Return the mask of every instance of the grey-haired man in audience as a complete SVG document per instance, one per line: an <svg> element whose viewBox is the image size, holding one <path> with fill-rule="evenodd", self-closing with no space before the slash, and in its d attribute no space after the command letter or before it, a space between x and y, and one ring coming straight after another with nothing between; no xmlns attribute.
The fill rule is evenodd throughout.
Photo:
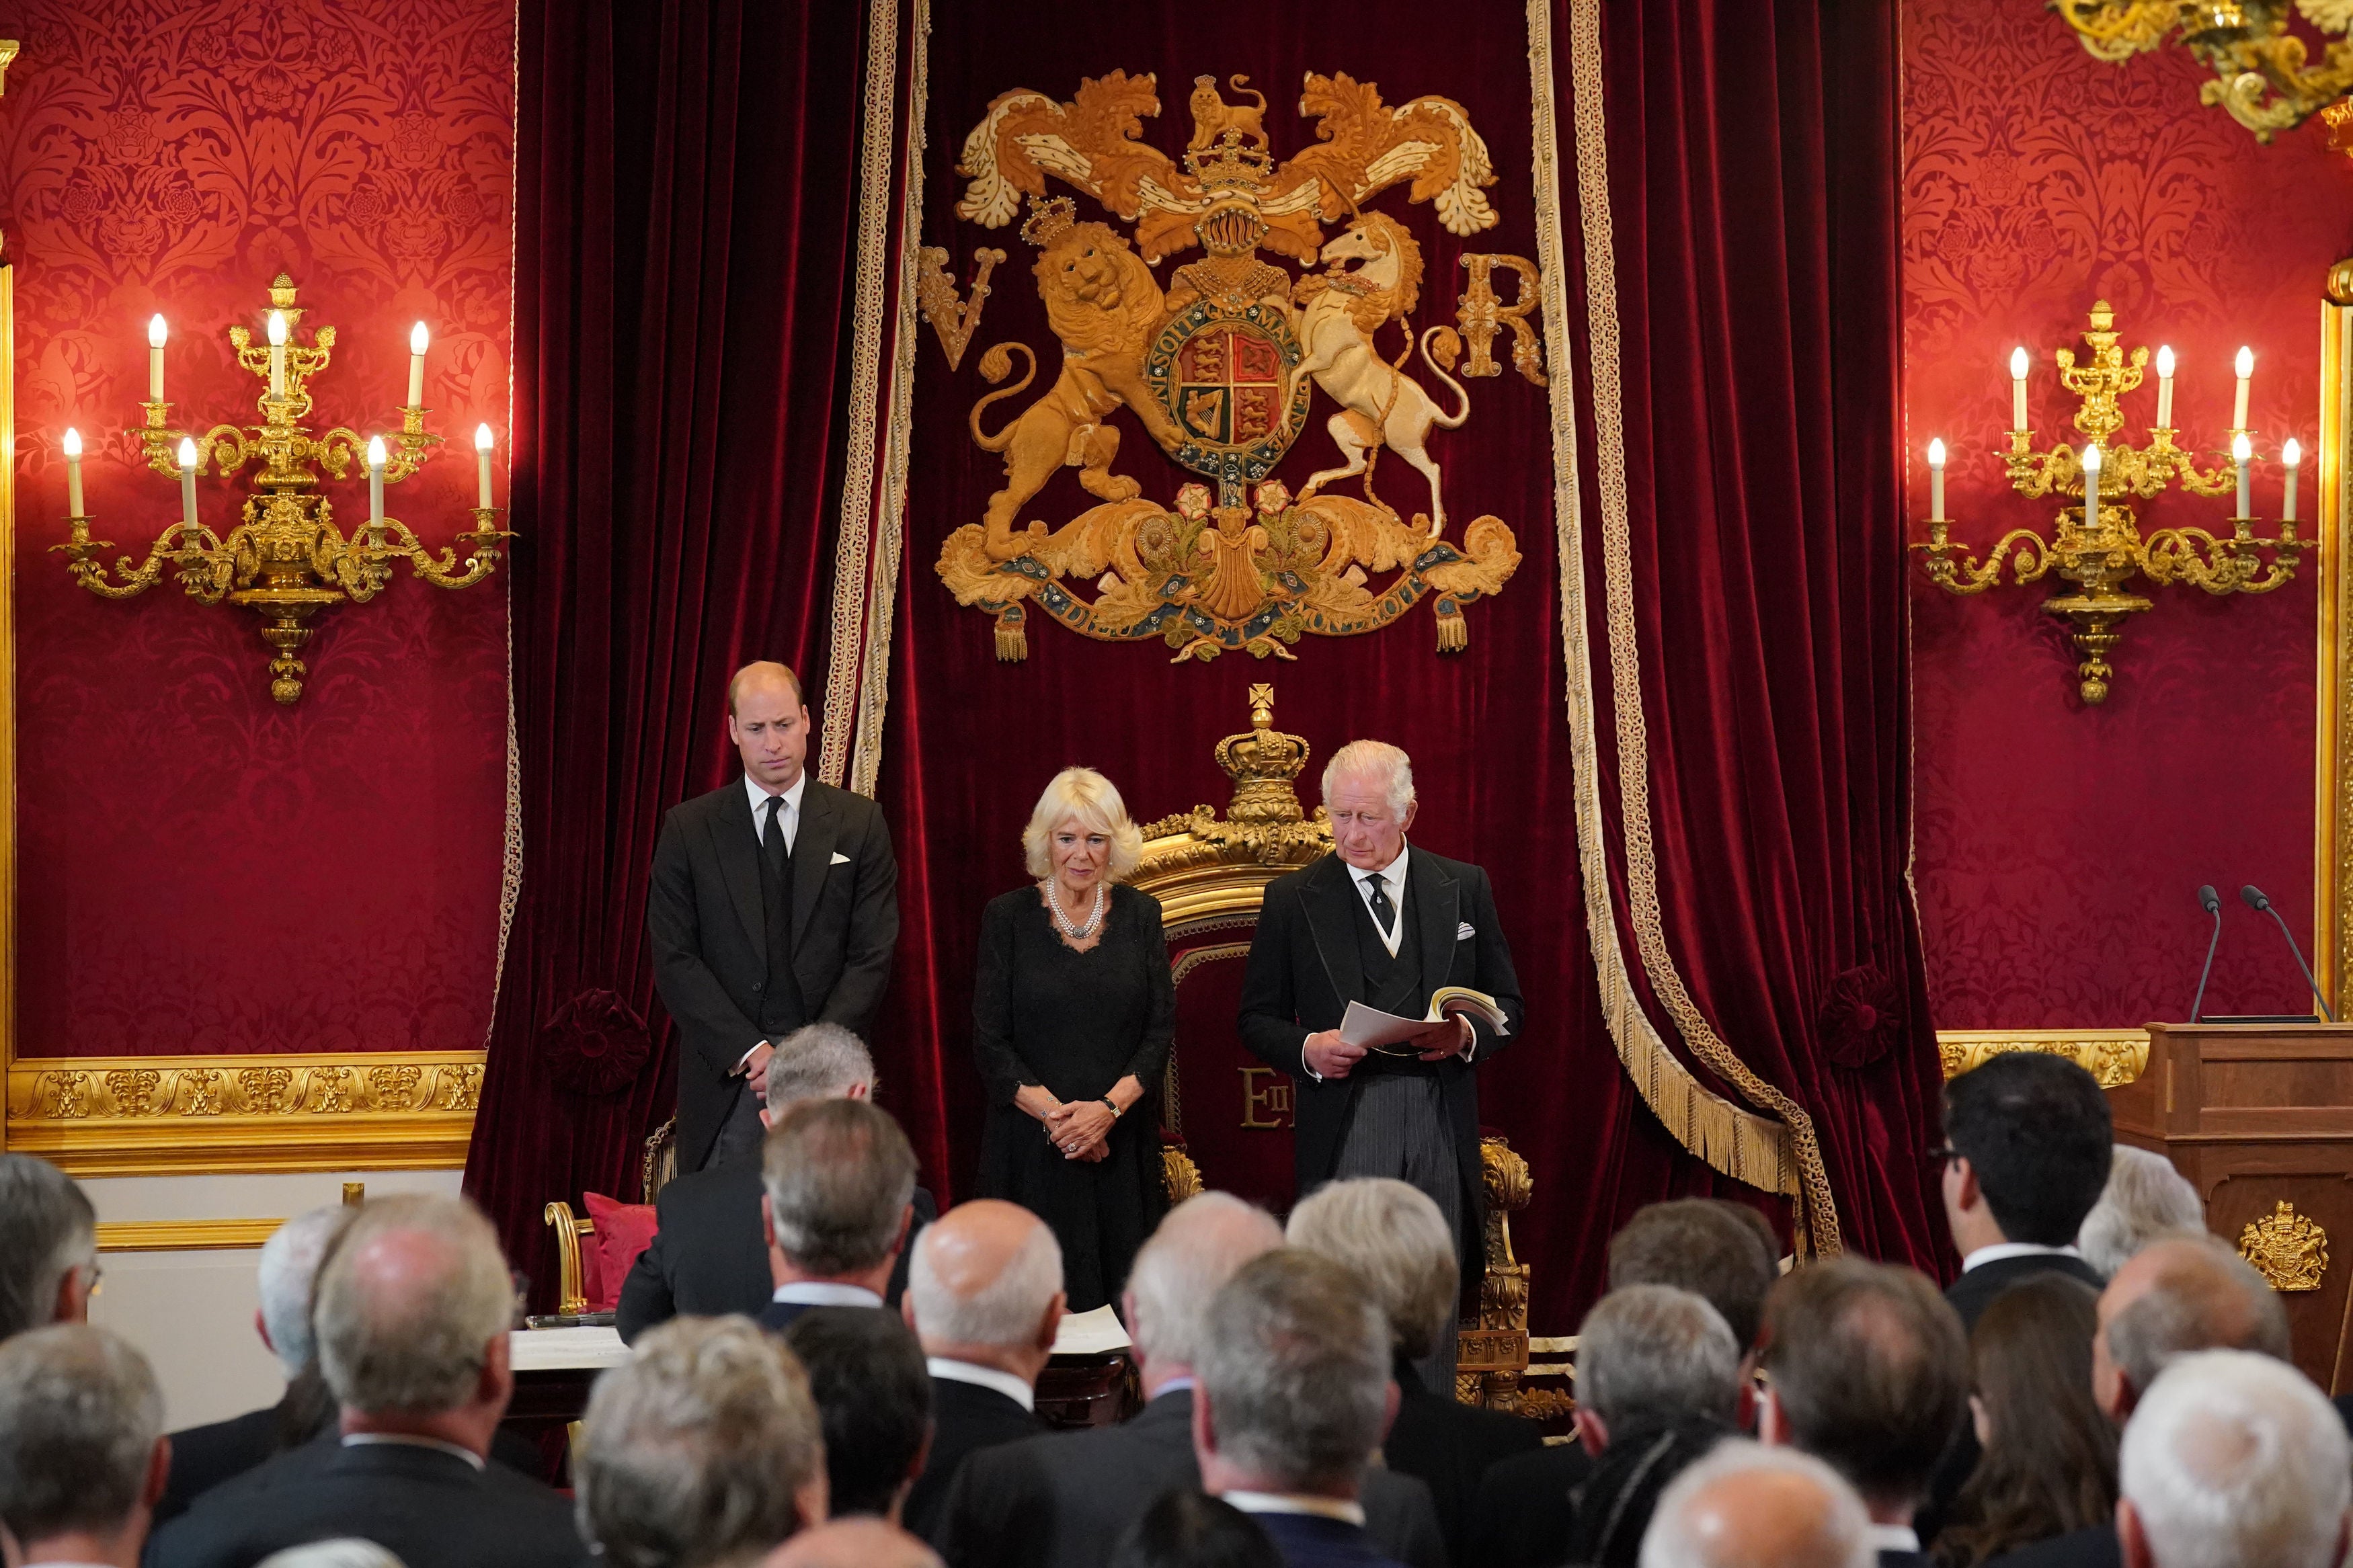
<svg viewBox="0 0 2353 1568"><path fill-rule="evenodd" d="M25 1154L0 1153L0 1340L48 1323L83 1321L98 1276L94 1211L88 1198L69 1177L48 1162Z"/></svg>
<svg viewBox="0 0 2353 1568"><path fill-rule="evenodd" d="M26 1568L135 1568L171 1463L169 1440L162 1436L163 1401L151 1366L136 1350L106 1330L69 1322L36 1329L0 1343L0 1539L9 1563Z"/></svg>
<svg viewBox="0 0 2353 1568"><path fill-rule="evenodd" d="M1744 1439L1731 1439L1683 1471L1660 1499L1639 1557L1640 1568L1873 1568L1875 1560L1869 1519L1862 1500L1837 1472L1820 1459L1789 1448L1764 1447Z"/></svg>
<svg viewBox="0 0 2353 1568"><path fill-rule="evenodd" d="M2112 1279L2137 1250L2158 1237L2179 1231L2199 1232L2204 1228L2204 1207L2195 1189L2166 1157L2125 1143L2113 1146L2110 1172L2102 1195L2080 1226L2075 1245L2086 1262L2105 1279Z"/></svg>

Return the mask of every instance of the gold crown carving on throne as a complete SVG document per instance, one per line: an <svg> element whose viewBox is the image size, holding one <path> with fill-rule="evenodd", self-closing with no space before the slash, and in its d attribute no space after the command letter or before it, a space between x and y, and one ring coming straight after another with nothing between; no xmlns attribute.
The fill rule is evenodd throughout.
<svg viewBox="0 0 2353 1568"><path fill-rule="evenodd" d="M1222 739L1212 752L1220 767L1234 780L1234 791L1227 814L1229 821L1264 824L1298 823L1305 817L1293 784L1312 753L1304 738L1272 729L1272 685L1258 684L1249 688L1251 730Z"/></svg>
<svg viewBox="0 0 2353 1568"><path fill-rule="evenodd" d="M1249 687L1251 730L1225 737L1213 748L1213 756L1235 785L1224 820L1208 805L1143 826L1146 846L1136 880L1196 868L1243 864L1279 867L1306 865L1332 848L1331 832L1324 809L1319 805L1311 816L1301 805L1293 784L1312 755L1305 738L1272 728L1273 688L1270 683Z"/></svg>

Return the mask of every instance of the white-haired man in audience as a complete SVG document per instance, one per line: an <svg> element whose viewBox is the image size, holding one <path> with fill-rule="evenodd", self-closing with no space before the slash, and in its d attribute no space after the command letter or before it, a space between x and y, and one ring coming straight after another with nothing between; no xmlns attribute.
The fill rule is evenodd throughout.
<svg viewBox="0 0 2353 1568"><path fill-rule="evenodd" d="M678 1315L758 1314L772 1297L775 1283L761 1222L762 1170L756 1163L708 1168L680 1176L662 1186L656 1198L657 1233L623 1281L617 1311L616 1329L628 1343L651 1326ZM799 1105L828 1099L871 1100L876 1079L872 1058L862 1041L844 1026L818 1022L793 1032L767 1060L759 1121L769 1131ZM917 1232L937 1213L934 1196L918 1184L913 1194ZM882 1294L894 1306L904 1289L904 1254Z"/></svg>
<svg viewBox="0 0 2353 1568"><path fill-rule="evenodd" d="M2112 1279L2130 1258L2149 1242L2171 1232L2198 1232L2204 1228L2204 1208L2194 1188L2166 1157L2130 1145L2117 1144L2113 1147L2110 1172L2101 1197L2084 1220L2077 1236L2076 1248L2103 1279Z"/></svg>
<svg viewBox="0 0 2353 1568"><path fill-rule="evenodd" d="M162 1435L164 1402L146 1358L115 1334L82 1323L60 1323L33 1330L0 1343L0 1543L12 1568L136 1568L170 1465L170 1442Z"/></svg>
<svg viewBox="0 0 2353 1568"><path fill-rule="evenodd" d="M1282 1246L1282 1233L1266 1212L1228 1194L1209 1192L1173 1207L1137 1256L1121 1303L1146 1403L1143 1411L1120 1426L1034 1437L971 1454L952 1479L931 1541L956 1568L1103 1568L1124 1531L1165 1494L1201 1484L1190 1435L1198 1361L1205 1348L1209 1301L1250 1260ZM1362 1498L1369 1533L1381 1552L1419 1568L1436 1568L1447 1561L1428 1487L1415 1478L1377 1469L1366 1477Z"/></svg>
<svg viewBox="0 0 2353 1568"><path fill-rule="evenodd" d="M315 1277L324 1255L356 1211L341 1204L311 1209L286 1221L263 1245L258 1270L257 1332L278 1362L289 1386L278 1403L226 1420L174 1433L171 1479L155 1512L157 1528L184 1512L195 1498L267 1461L270 1457L314 1438L333 1412L316 1371L311 1308Z"/></svg>
<svg viewBox="0 0 2353 1568"><path fill-rule="evenodd" d="M2179 1356L2149 1386L2126 1426L2120 1450L2117 1524L2124 1563L2132 1568L2337 1568L2353 1536L2353 1449L2331 1404L2298 1371L2267 1356L2239 1351L2209 1351Z"/></svg>
<svg viewBox="0 0 2353 1568"><path fill-rule="evenodd" d="M313 1321L322 1373L339 1406L340 1441L319 1441L284 1454L208 1494L154 1537L151 1568L245 1568L276 1550L322 1537L346 1535L375 1541L418 1568L571 1568L586 1556L565 1500L486 1458L513 1389L509 1334L514 1310L512 1280L490 1223L463 1199L402 1195L364 1204L319 1270Z"/></svg>
<svg viewBox="0 0 2353 1568"><path fill-rule="evenodd" d="M828 1482L818 1413L804 1372L786 1345L742 1317L678 1319L644 1335L631 1359L598 1378L584 1422L574 1473L579 1526L609 1568L736 1568L828 1515Z"/></svg>
<svg viewBox="0 0 2353 1568"><path fill-rule="evenodd" d="M1204 1491L1255 1516L1291 1568L1395 1568L1366 1537L1360 1489L1397 1407L1398 1394L1388 1374L1389 1338L1387 1321L1352 1273L1324 1256L1286 1247L1247 1263L1211 1301L1198 1365L1191 1431Z"/></svg>
<svg viewBox="0 0 2353 1568"><path fill-rule="evenodd" d="M1873 1568L1875 1559L1869 1517L1854 1489L1825 1462L1796 1450L1731 1438L1683 1471L1661 1497L1641 1547L1640 1568Z"/></svg>
<svg viewBox="0 0 2353 1568"><path fill-rule="evenodd" d="M24 1154L0 1153L0 1340L51 1323L86 1321L90 1298L98 1279L94 1209L77 1184L49 1162Z"/></svg>
<svg viewBox="0 0 2353 1568"><path fill-rule="evenodd" d="M930 1535L953 1476L967 1455L1047 1431L1035 1411L1035 1384L1051 1354L1065 1304L1060 1249L1051 1229L1029 1210L1001 1200L984 1199L957 1206L925 1229L916 1244L902 1314L920 1339L933 1382L933 1436L926 1464L903 1508L905 1526L919 1535Z"/></svg>
<svg viewBox="0 0 2353 1568"><path fill-rule="evenodd" d="M1329 1183L1299 1203L1285 1226L1288 1243L1332 1258L1356 1275L1388 1322L1400 1405L1381 1448L1388 1468L1421 1479L1431 1489L1451 1562L1463 1563L1478 1488L1489 1467L1514 1455L1542 1451L1542 1431L1520 1416L1459 1403L1452 1388L1432 1389L1423 1380L1418 1364L1430 1357L1440 1339L1454 1334L1460 1269L1454 1237L1434 1201L1410 1184L1387 1177L1357 1177Z"/></svg>

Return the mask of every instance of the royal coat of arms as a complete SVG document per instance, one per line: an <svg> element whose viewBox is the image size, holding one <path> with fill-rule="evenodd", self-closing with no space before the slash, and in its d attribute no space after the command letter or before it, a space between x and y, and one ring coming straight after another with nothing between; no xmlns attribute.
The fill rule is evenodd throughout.
<svg viewBox="0 0 2353 1568"><path fill-rule="evenodd" d="M1488 346L1508 325L1520 374L1540 386L1545 376L1527 322L1535 268L1520 257L1471 257L1459 323L1413 327L1423 283L1421 251L1406 226L1363 205L1399 184L1460 237L1496 223L1482 188L1495 182L1487 150L1459 103L1430 96L1392 109L1373 84L1308 74L1299 110L1319 121L1317 142L1278 165L1263 125L1266 102L1238 76L1229 85L1257 101L1229 104L1211 77L1198 79L1190 100L1196 130L1180 163L1137 139L1159 107L1155 77L1113 72L1061 103L1026 89L1000 94L965 142L959 171L970 180L957 214L986 227L1002 227L1029 201L1020 237L1038 250L1032 268L1063 359L1052 384L1008 418L994 406L1030 393L1042 370L1030 346L1013 341L987 348L977 368L999 390L982 395L968 416L974 441L1003 458L1005 479L979 521L946 539L935 569L960 602L993 615L999 658L1026 658L1029 605L1091 638L1166 641L1180 662L1238 649L1287 658L1303 633L1344 637L1376 630L1431 597L1441 652L1466 647L1465 606L1501 589L1521 560L1511 528L1485 514L1451 531L1434 436L1463 426L1472 400L1454 371L1471 337L1465 377L1499 374ZM954 364L975 329L996 252L982 250L971 304L961 304L930 249L923 297ZM1119 466L1124 409L1172 462L1199 477L1161 501ZM1335 405L1324 422L1335 459L1293 493L1269 476L1312 425L1317 392ZM1064 467L1101 502L1055 528L1021 513ZM1045 189L1050 174L1134 225L1134 240ZM1521 274L1523 301L1503 307L1487 282L1496 265ZM1202 257L1176 267L1165 290L1152 265L1198 246ZM1261 251L1324 268L1298 279ZM1409 521L1375 487L1375 479L1414 508ZM1386 353L1377 339L1394 325L1405 341ZM1360 496L1326 489L1352 480Z"/></svg>

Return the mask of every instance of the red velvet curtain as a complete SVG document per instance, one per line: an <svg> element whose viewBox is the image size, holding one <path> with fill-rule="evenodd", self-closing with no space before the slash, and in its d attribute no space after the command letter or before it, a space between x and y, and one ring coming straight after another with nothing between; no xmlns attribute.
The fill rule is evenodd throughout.
<svg viewBox="0 0 2353 1568"><path fill-rule="evenodd" d="M1934 1140L1940 1078L1909 885L1909 686L1899 452L1898 132L1895 8L1874 0L1675 0L1600 8L1626 478L1660 889L1667 944L1701 1009L1746 1065L1810 1110L1849 1248L1936 1269L1951 1263L1926 1149ZM1589 582L1600 584L1601 449L1589 380L1578 398ZM1614 817L1618 763L1598 591L1591 627ZM1591 342L1580 276L1569 314L1581 348ZM1581 223L1569 221L1573 254L1584 257Z"/></svg>
<svg viewBox="0 0 2353 1568"><path fill-rule="evenodd" d="M653 990L644 920L648 867L663 811L729 777L736 764L723 731L723 683L742 661L781 658L822 689L832 547L828 498L839 493L863 52L862 7L744 0L523 0L520 9L512 690L520 754L523 881L509 942L466 1186L490 1211L544 1300L554 1273L540 1206L592 1189L634 1198L640 1142L673 1108L674 1059Z"/></svg>

